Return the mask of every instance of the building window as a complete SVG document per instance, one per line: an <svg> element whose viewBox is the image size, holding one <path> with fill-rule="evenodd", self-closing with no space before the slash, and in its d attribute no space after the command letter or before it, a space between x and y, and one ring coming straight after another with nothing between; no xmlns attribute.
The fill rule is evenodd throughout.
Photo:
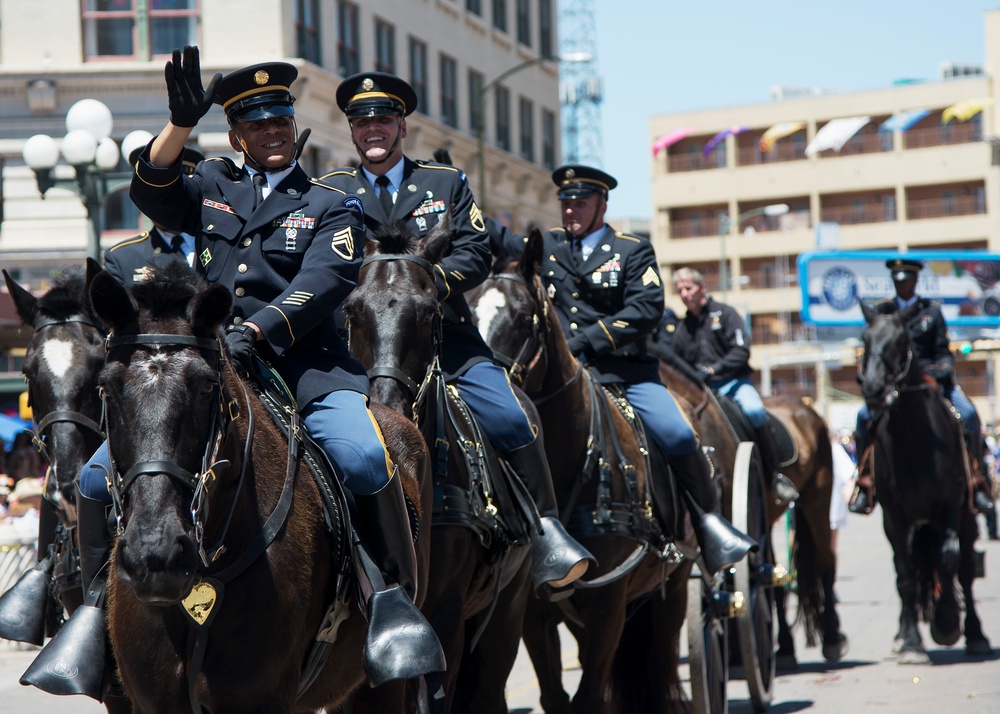
<svg viewBox="0 0 1000 714"><path fill-rule="evenodd" d="M492 6L493 26L502 31L506 32L508 28L507 23L507 5L506 0L492 0Z"/></svg>
<svg viewBox="0 0 1000 714"><path fill-rule="evenodd" d="M534 142L534 127L533 123L534 112L533 103L531 100L521 97L519 101L520 157L531 162L535 161Z"/></svg>
<svg viewBox="0 0 1000 714"><path fill-rule="evenodd" d="M481 0L466 0L466 10L477 15L482 16L482 4Z"/></svg>
<svg viewBox="0 0 1000 714"><path fill-rule="evenodd" d="M479 129L484 123L484 118L481 113L481 97L484 85L484 78L482 74L474 70L470 69L468 75L469 97L469 123L470 133L478 136Z"/></svg>
<svg viewBox="0 0 1000 714"><path fill-rule="evenodd" d="M495 101L496 145L500 148L509 151L511 147L510 124L510 96L508 88L497 86L495 92Z"/></svg>
<svg viewBox="0 0 1000 714"><path fill-rule="evenodd" d="M375 70L392 74L395 74L395 53L394 26L381 19L375 18Z"/></svg>
<svg viewBox="0 0 1000 714"><path fill-rule="evenodd" d="M149 59L153 56L169 56L174 48L198 44L199 0L83 0L82 14L84 50L87 59L108 58Z"/></svg>
<svg viewBox="0 0 1000 714"><path fill-rule="evenodd" d="M517 0L516 7L517 33L517 42L528 47L532 46L531 37L530 6L530 0Z"/></svg>
<svg viewBox="0 0 1000 714"><path fill-rule="evenodd" d="M457 65L456 60L442 53L440 60L441 100L441 121L450 127L458 127L457 114Z"/></svg>
<svg viewBox="0 0 1000 714"><path fill-rule="evenodd" d="M417 96L418 102L417 111L424 114L428 113L427 86L427 47L425 43L410 36L409 41L410 83Z"/></svg>
<svg viewBox="0 0 1000 714"><path fill-rule="evenodd" d="M546 57L554 56L554 48L553 17L552 8L553 4L552 0L539 0L539 51L541 56Z"/></svg>
<svg viewBox="0 0 1000 714"><path fill-rule="evenodd" d="M320 0L296 0L294 21L296 30L298 55L305 60L321 65L322 61L320 46Z"/></svg>
<svg viewBox="0 0 1000 714"><path fill-rule="evenodd" d="M542 109L542 163L544 167L551 170L555 170L556 160L556 117L555 113L546 109Z"/></svg>
<svg viewBox="0 0 1000 714"><path fill-rule="evenodd" d="M338 6L338 71L341 76L348 76L358 73L360 69L359 22L358 8L355 4L341 0Z"/></svg>

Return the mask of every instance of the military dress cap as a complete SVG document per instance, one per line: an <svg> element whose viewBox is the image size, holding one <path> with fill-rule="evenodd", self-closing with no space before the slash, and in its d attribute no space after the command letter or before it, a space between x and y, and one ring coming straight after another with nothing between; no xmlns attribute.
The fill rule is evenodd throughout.
<svg viewBox="0 0 1000 714"><path fill-rule="evenodd" d="M610 175L599 169L583 165L562 165L552 173L553 182L559 187L558 200L564 200L582 198L598 193L606 197L608 192L617 186L617 181Z"/></svg>
<svg viewBox="0 0 1000 714"><path fill-rule="evenodd" d="M268 62L254 65L237 70L223 77L218 84L213 101L222 106L229 121L255 121L294 114L293 104L296 98L290 93L290 86L297 76L298 71L295 66L282 62Z"/></svg>
<svg viewBox="0 0 1000 714"><path fill-rule="evenodd" d="M890 270L893 281L901 281L916 277L924 266L923 262L919 260L907 258L895 258L886 261L886 267Z"/></svg>
<svg viewBox="0 0 1000 714"><path fill-rule="evenodd" d="M190 176L194 174L197 164L206 158L204 154L198 150L189 146L185 146L182 155L182 172L186 175ZM145 150L146 146L144 145L138 147L131 152L129 158L129 166L134 168L138 160L139 155Z"/></svg>
<svg viewBox="0 0 1000 714"><path fill-rule="evenodd" d="M394 75L382 72L366 72L353 75L343 80L336 91L336 100L339 107L349 119L397 114L408 116L417 108L418 100L416 93L408 82Z"/></svg>

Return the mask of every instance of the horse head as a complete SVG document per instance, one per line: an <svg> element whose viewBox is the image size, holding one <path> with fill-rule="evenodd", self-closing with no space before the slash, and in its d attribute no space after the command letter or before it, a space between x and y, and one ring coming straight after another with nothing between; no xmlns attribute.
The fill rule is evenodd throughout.
<svg viewBox="0 0 1000 714"><path fill-rule="evenodd" d="M919 363L913 359L913 350L907 323L920 307L913 305L900 312L881 314L861 302L862 311L866 321L866 326L862 333L864 352L859 368L859 377L863 398L873 414L890 408L898 397L900 387L921 380Z"/></svg>
<svg viewBox="0 0 1000 714"><path fill-rule="evenodd" d="M138 598L152 604L172 604L184 598L195 584L200 560L205 564L206 540L215 533L206 525L212 503L234 488L227 480L217 479L225 472L216 461L228 427L230 410L218 332L231 311L232 299L226 287L209 286L188 267L178 263L167 266L129 292L106 272L94 277L89 293L96 312L110 330L106 363L98 378L105 399L109 450L112 460L111 489L119 525L119 538L115 558L116 576L130 586ZM209 526L228 520L223 511ZM232 380L234 373L228 368L225 376Z"/></svg>
<svg viewBox="0 0 1000 714"><path fill-rule="evenodd" d="M101 413L97 376L104 361L104 331L91 308L86 289L87 280L101 268L89 260L86 274L79 268L69 269L54 280L51 289L38 299L3 271L3 276L18 314L34 331L23 360L22 369L28 386L29 400L37 427L34 441L50 466L43 495L54 504L61 521L68 527L76 523L75 482L83 466L102 442Z"/></svg>
<svg viewBox="0 0 1000 714"><path fill-rule="evenodd" d="M351 353L369 372L372 399L408 416L412 416L412 406L419 388L437 352L441 326L440 296L435 279L435 264L450 250L452 234L450 212L446 212L439 223L422 239L412 234L402 221L383 227L369 236L358 283L343 306L349 324Z"/></svg>

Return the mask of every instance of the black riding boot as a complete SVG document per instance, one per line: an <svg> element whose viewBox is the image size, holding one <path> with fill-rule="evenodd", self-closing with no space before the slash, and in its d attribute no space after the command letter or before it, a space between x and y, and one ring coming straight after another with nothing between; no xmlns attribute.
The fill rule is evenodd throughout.
<svg viewBox="0 0 1000 714"><path fill-rule="evenodd" d="M760 428L755 430L757 444L760 450L762 465L765 474L771 487L771 492L776 504L784 508L799 497L799 493L791 480L779 471L779 461L776 436L770 416L768 416L766 423Z"/></svg>
<svg viewBox="0 0 1000 714"><path fill-rule="evenodd" d="M51 578L56 556L49 552L49 546L53 543L58 520L51 502L43 498L40 510L37 564L23 574L19 580L0 597L0 638L39 646L43 644L46 631L46 618L49 607L56 607L50 596Z"/></svg>
<svg viewBox="0 0 1000 714"><path fill-rule="evenodd" d="M995 511L995 506L985 473L986 465L984 461L982 437L978 434L966 433L964 436L967 444L971 463L973 488L973 507L976 513L987 514Z"/></svg>
<svg viewBox="0 0 1000 714"><path fill-rule="evenodd" d="M107 624L104 607L108 566L113 540L108 528L108 503L82 496L77 488L78 530L81 574L84 585L84 601L55 636L41 651L20 679L21 684L29 684L50 693L59 695L82 694L102 702L106 689Z"/></svg>
<svg viewBox="0 0 1000 714"><path fill-rule="evenodd" d="M712 480L710 467L705 455L700 448L688 455L670 457L671 468L679 483L689 509L693 528L703 556L706 568L714 574L738 562L750 552L756 552L760 546L747 535L737 529L718 512L719 500L715 485Z"/></svg>
<svg viewBox="0 0 1000 714"><path fill-rule="evenodd" d="M849 512L866 515L872 512L875 502L873 487L873 477L866 461L867 442L860 432L855 432L855 449L858 472L857 482L854 493L848 505Z"/></svg>
<svg viewBox="0 0 1000 714"><path fill-rule="evenodd" d="M361 588L367 599L368 625L364 650L364 665L371 686L377 686L396 679L408 679L444 670L446 666L443 650L435 633L413 602L417 589L416 560L408 512L400 479L395 471L388 484L373 495L354 495L357 512L354 525L361 541L355 549L359 561L356 569L362 581Z"/></svg>
<svg viewBox="0 0 1000 714"><path fill-rule="evenodd" d="M532 497L539 513L541 529L531 535L532 559L532 585L537 594L545 584L554 589L562 588L579 579L596 560L589 551L568 534L558 517L558 508L549 467L545 454L543 441L540 434L529 444L504 454L504 459L526 486Z"/></svg>

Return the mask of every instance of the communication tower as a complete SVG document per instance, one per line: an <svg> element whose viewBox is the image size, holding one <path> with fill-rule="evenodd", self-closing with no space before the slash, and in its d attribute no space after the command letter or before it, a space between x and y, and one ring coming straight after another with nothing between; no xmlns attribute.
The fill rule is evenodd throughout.
<svg viewBox="0 0 1000 714"><path fill-rule="evenodd" d="M602 167L601 106L603 95L598 65L594 0L559 0L558 13L559 53L561 57L588 58L584 61L563 61L560 66L560 95L562 130L563 163L580 163Z"/></svg>

